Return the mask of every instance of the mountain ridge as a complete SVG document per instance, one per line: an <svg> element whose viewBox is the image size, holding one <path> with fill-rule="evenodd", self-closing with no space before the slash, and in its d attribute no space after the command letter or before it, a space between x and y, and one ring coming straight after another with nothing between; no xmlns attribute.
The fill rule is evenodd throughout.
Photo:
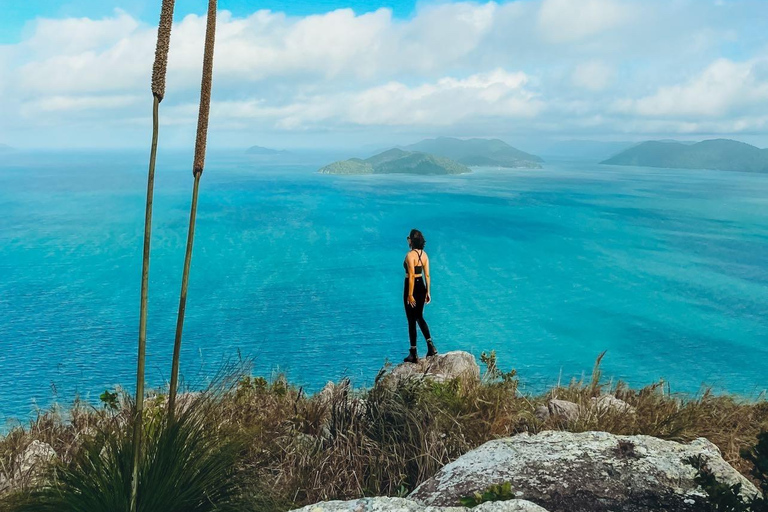
<svg viewBox="0 0 768 512"><path fill-rule="evenodd" d="M608 159L600 164L613 165L692 169L704 169L728 171L755 172L763 173L768 172L768 149L761 149L746 143L729 139L710 139L691 144L677 141L646 141L627 149Z"/></svg>

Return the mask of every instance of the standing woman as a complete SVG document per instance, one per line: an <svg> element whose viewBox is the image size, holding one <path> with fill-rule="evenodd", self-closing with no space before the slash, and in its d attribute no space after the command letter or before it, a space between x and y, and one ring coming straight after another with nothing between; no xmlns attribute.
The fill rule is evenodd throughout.
<svg viewBox="0 0 768 512"><path fill-rule="evenodd" d="M431 302L430 289L429 259L424 250L425 242L424 236L420 231L413 229L407 238L410 249L405 258L403 265L406 271L406 276L404 286L404 304L408 323L410 343L410 353L403 361L413 363L418 362L417 349L417 339L416 324L418 324L427 342L427 358L436 355L437 351L433 345L428 326L423 317L424 306Z"/></svg>

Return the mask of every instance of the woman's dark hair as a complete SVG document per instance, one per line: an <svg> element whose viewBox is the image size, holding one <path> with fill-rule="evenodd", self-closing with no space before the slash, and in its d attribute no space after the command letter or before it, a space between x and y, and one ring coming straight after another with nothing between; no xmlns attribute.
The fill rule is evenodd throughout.
<svg viewBox="0 0 768 512"><path fill-rule="evenodd" d="M422 233L418 230L412 229L409 236L412 249L423 250L426 243L426 241Z"/></svg>

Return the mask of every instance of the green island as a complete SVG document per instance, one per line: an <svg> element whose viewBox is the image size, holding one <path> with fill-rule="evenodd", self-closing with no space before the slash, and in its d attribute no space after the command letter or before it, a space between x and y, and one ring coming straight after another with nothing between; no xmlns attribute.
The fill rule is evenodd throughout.
<svg viewBox="0 0 768 512"><path fill-rule="evenodd" d="M600 163L612 165L654 167L665 168L702 169L729 171L756 172L768 172L768 149L763 149L738 141L727 139L711 139L692 144L675 141L646 141L623 151Z"/></svg>
<svg viewBox="0 0 768 512"><path fill-rule="evenodd" d="M471 173L470 166L483 167L526 168L541 168L541 158L521 151L499 140L493 139L471 139L465 140L443 137L434 139L428 139L412 145L401 148L393 148L366 159L353 158L332 163L318 170L323 174L361 175L368 174L392 174L397 173L427 175L447 175Z"/></svg>
<svg viewBox="0 0 768 512"><path fill-rule="evenodd" d="M430 175L452 175L472 172L468 167L447 158L421 152L406 151L394 148L364 160L355 158L336 162L322 168L318 172L322 174L354 174L358 175L365 174L407 174Z"/></svg>
<svg viewBox="0 0 768 512"><path fill-rule="evenodd" d="M427 139L404 148L410 151L420 151L452 159L467 166L515 168L540 168L543 161L540 157L521 151L498 139L460 139L448 137L439 137L432 139Z"/></svg>

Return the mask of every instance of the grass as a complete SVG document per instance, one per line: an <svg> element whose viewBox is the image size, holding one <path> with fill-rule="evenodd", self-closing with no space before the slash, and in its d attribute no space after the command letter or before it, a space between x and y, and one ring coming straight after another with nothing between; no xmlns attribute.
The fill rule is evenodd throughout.
<svg viewBox="0 0 768 512"><path fill-rule="evenodd" d="M245 511L242 500L244 474L240 465L245 453L245 442L237 431L219 423L217 401L211 399L216 393L207 392L189 399L174 421L168 421L164 399L157 399L145 409L143 425L143 449L139 458L136 509L142 512L176 512ZM48 424L50 430L68 434L67 451L56 461L48 466L34 479L23 482L18 492L10 493L5 501L5 507L14 512L111 512L128 511L131 507L134 458L133 431L134 405L127 402L122 409L113 412L94 411L96 421L83 430L68 429L53 416ZM23 432L16 430L11 434L16 437Z"/></svg>
<svg viewBox="0 0 768 512"><path fill-rule="evenodd" d="M768 429L768 403L764 400L750 401L705 390L696 396L672 394L663 382L637 390L620 383L606 383L601 377L598 363L592 377L554 388L543 394L524 396L519 390L516 374L498 370L493 356L484 357L486 370L480 383L469 384L456 381L440 383L407 382L395 388L354 389L347 380L311 397L279 376L271 381L259 377L243 376L236 386L210 400L205 420L207 431L244 440L244 450L236 471L243 498L254 510L280 511L320 501L377 495L404 496L447 463L489 440L524 432L535 433L545 430L589 431L598 430L621 434L643 434L683 442L704 436L719 447L725 459L746 476L754 477L756 457L745 457L756 444L760 432ZM57 409L42 412L27 426L15 428L0 441L0 471L11 477L13 489L29 489L29 482L6 470L34 438L52 445L64 465L76 459L92 429L101 429L115 417L129 417L124 401L117 402L115 411L106 406L98 410L78 403L64 417ZM610 392L635 408L635 413L593 409L571 422L553 416L543 420L536 417L535 408L556 397L587 406L591 398ZM164 414L163 397L148 400L147 414Z"/></svg>

